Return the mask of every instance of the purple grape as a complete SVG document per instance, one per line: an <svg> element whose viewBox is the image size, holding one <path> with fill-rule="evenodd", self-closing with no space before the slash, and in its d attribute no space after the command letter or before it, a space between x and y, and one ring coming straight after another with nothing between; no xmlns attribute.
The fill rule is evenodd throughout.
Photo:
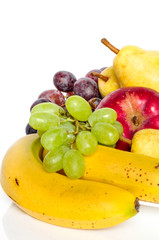
<svg viewBox="0 0 159 240"><path fill-rule="evenodd" d="M98 84L98 77L92 75L92 71L93 72L101 73L101 70L97 69L96 69L89 71L86 75L85 77L91 78L93 80Z"/></svg>
<svg viewBox="0 0 159 240"><path fill-rule="evenodd" d="M97 98L93 98L89 100L89 103L92 108L92 110L95 110L101 101L103 99Z"/></svg>
<svg viewBox="0 0 159 240"><path fill-rule="evenodd" d="M29 122L26 126L25 131L26 135L31 134L37 133L37 130L33 129L29 124Z"/></svg>
<svg viewBox="0 0 159 240"><path fill-rule="evenodd" d="M33 103L30 108L30 112L34 106L44 102L52 102L48 99L44 98L40 98L35 101Z"/></svg>
<svg viewBox="0 0 159 240"><path fill-rule="evenodd" d="M53 89L51 90L47 90L43 92L39 95L38 99L40 98L44 98L49 100L54 103L60 106L65 104L65 98L63 94L58 90Z"/></svg>
<svg viewBox="0 0 159 240"><path fill-rule="evenodd" d="M72 92L73 88L73 86L76 80L77 80L74 75L70 72L66 71L60 71L56 73L53 78L53 82L57 89L64 92Z"/></svg>
<svg viewBox="0 0 159 240"><path fill-rule="evenodd" d="M75 82L73 90L74 94L74 95L78 95L82 97L86 100L88 101L89 100L92 98L98 97L99 96L98 87L97 83L93 80L87 77L83 77L85 78L81 78Z"/></svg>

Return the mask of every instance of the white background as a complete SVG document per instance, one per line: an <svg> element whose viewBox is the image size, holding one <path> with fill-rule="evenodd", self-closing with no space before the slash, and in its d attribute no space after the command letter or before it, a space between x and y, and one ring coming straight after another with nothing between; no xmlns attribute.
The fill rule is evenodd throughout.
<svg viewBox="0 0 159 240"><path fill-rule="evenodd" d="M115 55L111 52L100 42L101 38L105 37L119 49L126 45L136 45L145 49L154 50L159 50L159 22L158 1L140 1L86 0L82 1L64 0L47 0L43 1L39 0L10 0L0 0L0 81L1 85L0 90L0 164L7 149L19 138L25 135L25 127L28 121L30 112L29 111L30 106L37 98L42 91L53 88L52 78L55 73L60 70L67 70L72 72L78 78L82 77L91 69L111 66ZM57 227L36 220L25 214L15 207L0 188L0 240L32 240L68 239L99 240L106 239L113 240L138 239L150 240L148 239L159 240L159 234L158 227L159 225L159 208L153 207L142 206L139 214L133 218L122 224L109 229L90 231L74 230Z"/></svg>

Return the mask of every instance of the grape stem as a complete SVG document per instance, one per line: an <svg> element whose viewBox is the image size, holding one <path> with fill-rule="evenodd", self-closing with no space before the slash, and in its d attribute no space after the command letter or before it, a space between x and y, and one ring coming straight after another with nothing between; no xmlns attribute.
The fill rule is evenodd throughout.
<svg viewBox="0 0 159 240"><path fill-rule="evenodd" d="M121 50L118 49L110 43L107 39L103 38L102 40L101 38L101 42L113 52L116 54L119 54L117 53Z"/></svg>
<svg viewBox="0 0 159 240"><path fill-rule="evenodd" d="M91 75L94 76L95 76L101 79L105 82L107 82L109 79L109 77L107 77L101 74L96 72L92 72Z"/></svg>
<svg viewBox="0 0 159 240"><path fill-rule="evenodd" d="M120 140L130 145L131 147L132 143L132 140L131 140L127 138L122 135L120 135L119 138Z"/></svg>
<svg viewBox="0 0 159 240"><path fill-rule="evenodd" d="M66 121L71 122L75 122L75 120L70 118L65 119L63 120L64 119L60 119L60 122L68 122Z"/></svg>
<svg viewBox="0 0 159 240"><path fill-rule="evenodd" d="M79 128L80 128L84 131L87 129L83 126L79 124Z"/></svg>
<svg viewBox="0 0 159 240"><path fill-rule="evenodd" d="M77 135L79 133L79 129L80 129L84 130L82 131L91 130L91 127L88 122L85 124L79 123L79 121L77 120L75 120L75 126L76 128L74 133L72 134Z"/></svg>
<svg viewBox="0 0 159 240"><path fill-rule="evenodd" d="M90 126L89 122L88 122L84 125L86 129L91 130L91 126Z"/></svg>
<svg viewBox="0 0 159 240"><path fill-rule="evenodd" d="M74 134L77 135L79 131L79 124L78 120L75 120L75 128L76 126Z"/></svg>
<svg viewBox="0 0 159 240"><path fill-rule="evenodd" d="M60 107L65 107L65 103L64 102L61 106L60 104Z"/></svg>
<svg viewBox="0 0 159 240"><path fill-rule="evenodd" d="M86 122L82 123L84 122L80 122L76 119L70 117L72 117L68 112L67 117L66 119L60 119L61 124L62 123L66 122L70 122L74 123L75 127L75 132L72 133L75 135L77 135L79 133L79 129L80 129L84 130L82 131L91 130L91 127L88 122L84 123Z"/></svg>

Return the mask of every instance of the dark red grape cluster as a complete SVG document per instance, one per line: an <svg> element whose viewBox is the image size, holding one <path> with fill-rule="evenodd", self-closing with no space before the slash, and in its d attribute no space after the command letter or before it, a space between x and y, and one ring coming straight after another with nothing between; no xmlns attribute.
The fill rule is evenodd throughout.
<svg viewBox="0 0 159 240"><path fill-rule="evenodd" d="M43 91L33 103L30 108L30 111L36 105L43 102L52 102L62 107L64 107L66 98L67 98L72 95L78 95L82 97L89 102L93 110L97 107L101 100L101 97L99 93L98 86L98 77L92 75L93 72L101 73L105 68L100 68L102 69L95 69L88 72L84 77L77 79L76 78L71 72L65 71L60 71L56 73L53 77L53 83L56 88L57 89L51 89ZM36 131L33 129L31 129L27 123L26 129L25 130L26 134L34 133Z"/></svg>
<svg viewBox="0 0 159 240"><path fill-rule="evenodd" d="M76 78L73 74L67 71L60 71L55 74L53 78L53 82L56 88L60 91L66 93L66 97L68 97L74 94L74 95L78 95L82 97L86 100L88 101L93 98L99 98L98 83L98 77L92 75L92 72L96 72L101 73L101 72L103 69L104 68L100 69L95 69L88 72L84 77L77 79Z"/></svg>

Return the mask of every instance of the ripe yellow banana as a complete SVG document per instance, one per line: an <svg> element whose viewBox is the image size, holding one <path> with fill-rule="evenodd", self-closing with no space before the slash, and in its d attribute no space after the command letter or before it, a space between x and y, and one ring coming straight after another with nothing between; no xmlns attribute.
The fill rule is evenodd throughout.
<svg viewBox="0 0 159 240"><path fill-rule="evenodd" d="M72 180L58 173L49 173L44 170L41 162L42 148L38 137L35 133L24 137L16 142L7 152L3 160L1 170L1 184L7 195L13 199L17 206L30 215L40 220L57 225L72 228L89 229L106 228L120 223L135 215L137 212L138 201L134 195L123 189L106 184L93 181L81 180Z"/></svg>
<svg viewBox="0 0 159 240"><path fill-rule="evenodd" d="M85 156L86 168L85 175L84 173L83 179L91 180L111 184L123 188L130 191L137 197L141 200L157 203L159 203L159 159L134 153L119 150L98 145L97 150L93 154L89 156Z"/></svg>

